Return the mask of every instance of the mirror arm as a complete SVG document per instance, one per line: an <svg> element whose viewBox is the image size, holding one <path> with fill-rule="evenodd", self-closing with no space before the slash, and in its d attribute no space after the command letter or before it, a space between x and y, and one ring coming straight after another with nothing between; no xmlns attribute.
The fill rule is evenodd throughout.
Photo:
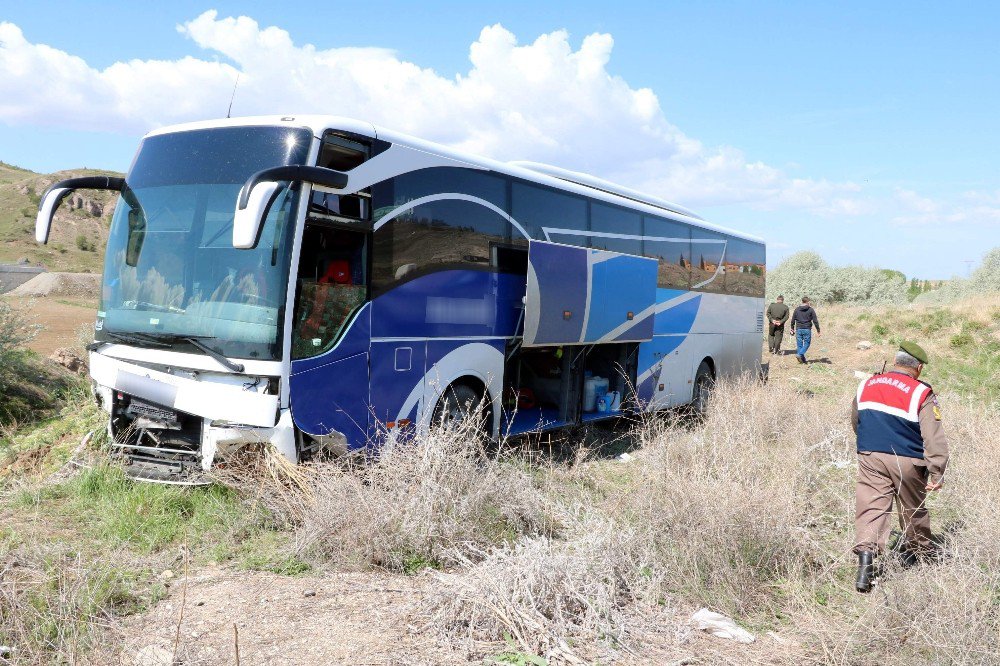
<svg viewBox="0 0 1000 666"><path fill-rule="evenodd" d="M64 189L69 191L77 189L88 189L122 191L125 183L125 179L121 177L101 176L84 177L72 178L57 182L51 185L42 196L42 201L49 192L58 189Z"/></svg>
<svg viewBox="0 0 1000 666"><path fill-rule="evenodd" d="M254 186L261 182L294 181L301 181L334 189L342 189L346 187L348 182L348 175L342 172L322 167L295 165L286 165L267 169L259 171L250 176L240 191L238 202L238 210L245 210L249 201L250 193Z"/></svg>
<svg viewBox="0 0 1000 666"><path fill-rule="evenodd" d="M56 209L64 199L76 189L90 189L118 191L124 193L128 190L124 178L107 176L89 176L68 179L54 183L40 196L38 211L35 224L35 233L36 241L43 244L48 242L52 219Z"/></svg>

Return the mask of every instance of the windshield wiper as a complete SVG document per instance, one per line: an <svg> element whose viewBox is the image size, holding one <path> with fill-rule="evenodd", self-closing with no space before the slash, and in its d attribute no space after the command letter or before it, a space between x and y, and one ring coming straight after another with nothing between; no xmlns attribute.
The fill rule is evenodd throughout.
<svg viewBox="0 0 1000 666"><path fill-rule="evenodd" d="M213 339L212 336L187 336L168 333L143 333L139 332L125 333L120 333L104 330L105 334L117 340L133 344L163 347L170 347L177 342L182 341L187 342L215 360L231 371L242 373L245 368L243 364L234 362L222 354L200 341L206 339Z"/></svg>
<svg viewBox="0 0 1000 666"><path fill-rule="evenodd" d="M224 355L204 344L200 339L210 339L211 336L178 336L177 339L185 341L196 347L228 369L234 372L243 373L245 365L239 363L233 362Z"/></svg>
<svg viewBox="0 0 1000 666"><path fill-rule="evenodd" d="M123 342L135 345L144 346L169 347L171 344L159 340L155 337L141 333L136 332L126 333L121 333L107 330L103 330L105 335L112 338L117 341Z"/></svg>

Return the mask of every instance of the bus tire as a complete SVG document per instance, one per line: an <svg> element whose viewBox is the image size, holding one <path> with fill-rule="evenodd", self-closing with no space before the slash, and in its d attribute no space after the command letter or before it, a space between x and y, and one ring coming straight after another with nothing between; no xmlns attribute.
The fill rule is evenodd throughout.
<svg viewBox="0 0 1000 666"><path fill-rule="evenodd" d="M707 362L702 361L696 373L693 385L692 406L694 413L700 417L704 417L706 415L711 394L714 388L715 379L710 366Z"/></svg>
<svg viewBox="0 0 1000 666"><path fill-rule="evenodd" d="M432 416L432 424L437 425L457 425L470 418L481 421L480 429L485 437L490 426L489 417L489 408L483 395L467 384L461 383L454 383L449 386L439 399Z"/></svg>

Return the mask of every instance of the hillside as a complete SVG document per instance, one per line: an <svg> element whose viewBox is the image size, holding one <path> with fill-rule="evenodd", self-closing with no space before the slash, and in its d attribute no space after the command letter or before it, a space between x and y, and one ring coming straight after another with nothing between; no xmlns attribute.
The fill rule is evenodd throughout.
<svg viewBox="0 0 1000 666"><path fill-rule="evenodd" d="M92 191L77 192L65 199L57 211L48 245L38 245L34 239L34 224L40 195L54 182L67 178L89 175L122 175L111 171L91 169L72 169L49 174L40 174L0 162L0 263L11 263L25 257L32 263L39 263L51 270L74 272L100 272L103 262L103 249L106 242L110 220L114 209L115 193Z"/></svg>

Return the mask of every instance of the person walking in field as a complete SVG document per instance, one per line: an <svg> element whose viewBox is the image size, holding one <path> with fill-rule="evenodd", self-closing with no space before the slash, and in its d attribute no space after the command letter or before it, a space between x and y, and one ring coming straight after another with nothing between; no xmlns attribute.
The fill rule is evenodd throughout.
<svg viewBox="0 0 1000 666"><path fill-rule="evenodd" d="M783 340L784 327L789 317L790 312L788 306L784 304L784 299L783 295L779 295L774 303L770 304L767 309L765 315L768 321L768 343L770 354L776 354L780 353L782 338Z"/></svg>
<svg viewBox="0 0 1000 666"><path fill-rule="evenodd" d="M796 346L796 353L798 362L803 364L807 363L805 355L811 343L813 325L815 325L817 336L821 335L820 326L816 312L812 306L809 297L804 296L801 304L795 310L792 316L792 327L795 334Z"/></svg>
<svg viewBox="0 0 1000 666"><path fill-rule="evenodd" d="M863 593L870 591L875 574L875 560L885 549L890 527L890 514L895 500L901 528L905 536L904 563L909 564L934 555L929 513L925 505L927 493L941 489L948 460L948 444L943 427L940 407L930 385L918 379L928 359L926 352L914 342L903 342L895 357L893 369L860 382L852 407L852 425L857 436L858 474L856 489L856 544L853 551L858 555L857 591Z"/></svg>

